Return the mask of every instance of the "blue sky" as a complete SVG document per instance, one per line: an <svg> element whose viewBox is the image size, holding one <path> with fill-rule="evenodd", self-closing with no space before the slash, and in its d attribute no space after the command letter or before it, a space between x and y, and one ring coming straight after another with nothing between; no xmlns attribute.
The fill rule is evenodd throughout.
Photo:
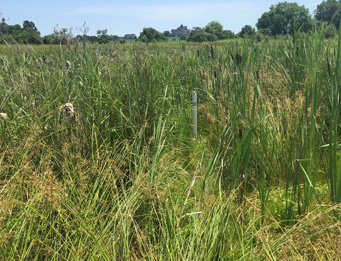
<svg viewBox="0 0 341 261"><path fill-rule="evenodd" d="M0 13L6 20L7 24L22 24L25 19L34 22L42 36L53 33L54 28L58 25L58 28L72 28L73 34L80 34L85 22L89 30L88 35L95 35L97 30L107 29L109 34L122 36L128 33L133 33L138 36L144 27L152 27L161 32L176 28L182 24L188 26L189 29L196 26L203 27L212 21L217 21L223 25L224 29L238 33L244 25L248 24L254 27L258 19L264 12L268 11L270 6L282 1L265 0L255 1L211 0L213 1L204 0L190 1L170 0L159 1L153 0L142 1L132 0L119 1L99 0L95 1L85 0L61 0L57 1L41 0L15 0L9 1L1 0L0 9ZM308 8L311 14L322 1L308 0L302 0L292 1L288 0L287 2L295 2Z"/></svg>

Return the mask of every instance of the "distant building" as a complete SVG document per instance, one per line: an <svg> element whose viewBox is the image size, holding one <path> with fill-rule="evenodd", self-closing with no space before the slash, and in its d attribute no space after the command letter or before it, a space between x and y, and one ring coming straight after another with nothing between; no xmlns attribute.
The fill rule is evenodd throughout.
<svg viewBox="0 0 341 261"><path fill-rule="evenodd" d="M136 35L134 34L125 34L123 38L125 40L134 40L136 37Z"/></svg>
<svg viewBox="0 0 341 261"><path fill-rule="evenodd" d="M190 33L190 29L187 28L187 26L184 26L182 25L180 26L176 29L172 29L171 32L171 36L174 37L188 36Z"/></svg>

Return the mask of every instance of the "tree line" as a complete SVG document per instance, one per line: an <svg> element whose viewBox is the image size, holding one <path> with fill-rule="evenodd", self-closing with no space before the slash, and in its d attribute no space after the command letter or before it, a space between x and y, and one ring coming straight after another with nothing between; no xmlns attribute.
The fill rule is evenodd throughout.
<svg viewBox="0 0 341 261"><path fill-rule="evenodd" d="M180 37L184 40L196 42L212 41L242 37L248 37L256 35L254 34L271 36L293 34L296 32L308 32L314 29L315 27L320 28L324 25L324 34L326 38L335 36L340 26L341 14L341 0L325 0L320 4L318 4L313 16L311 16L308 9L295 3L284 2L280 2L275 5L271 5L268 11L264 12L257 22L255 28L250 25L245 25L240 32L236 34L230 30L224 30L222 25L218 22L212 21L203 28L194 26L189 35ZM3 17L0 26L0 43L12 42L34 44L66 44L72 41L86 41L92 43L107 43L120 41L125 42L116 35L109 35L106 29L102 30L97 30L97 36L87 36L87 30L84 26L82 34L74 36L72 30L55 28L52 34L41 37L40 33L33 22L25 20L22 26L18 24L12 25L8 25ZM153 28L144 28L136 40L147 43L157 41L166 41L172 36L168 30L162 33Z"/></svg>
<svg viewBox="0 0 341 261"><path fill-rule="evenodd" d="M9 25L6 23L3 17L0 26L0 44L7 43L32 44L68 44L72 42L82 42L86 41L90 43L108 43L118 41L120 40L119 36L115 35L107 35L107 29L101 30L97 30L97 35L93 36L87 35L88 28L85 27L81 30L82 34L75 35L72 29L63 28L55 27L53 33L43 37L39 36L41 35L34 23L35 22L24 20L22 28L19 24L13 25Z"/></svg>
<svg viewBox="0 0 341 261"><path fill-rule="evenodd" d="M222 25L217 22L211 22L205 28L194 27L189 36L188 37L188 41L197 41L195 42L211 41L234 38L237 37L249 37L255 35L255 34L272 36L289 34L292 35L296 32L301 32L306 33L315 29L315 25L319 29L324 25L324 35L326 38L333 37L337 34L340 24L341 14L341 0L327 0L319 4L314 12L314 17L311 16L308 9L295 3L283 2L271 6L268 11L263 13L256 23L257 32L251 25L245 25L237 35L228 30L223 30Z"/></svg>

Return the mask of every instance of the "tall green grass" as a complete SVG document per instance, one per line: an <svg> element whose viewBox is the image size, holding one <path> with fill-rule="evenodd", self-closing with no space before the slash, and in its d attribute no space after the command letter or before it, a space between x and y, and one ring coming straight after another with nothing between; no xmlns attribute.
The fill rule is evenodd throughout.
<svg viewBox="0 0 341 261"><path fill-rule="evenodd" d="M335 257L341 253L333 244L340 234L340 222L337 218L340 206L340 97L339 84L341 39L324 40L321 32L314 35L297 35L294 42L289 38L259 42L248 39L206 45L190 43L107 45L85 45L81 51L74 46L0 46L0 107L8 116L6 122L0 122L0 256L5 259L190 259L278 259ZM198 94L198 140L192 140L191 93L195 90ZM72 103L75 111L75 121L65 122L64 103ZM326 227L321 233L315 228ZM321 247L320 236L326 243Z"/></svg>

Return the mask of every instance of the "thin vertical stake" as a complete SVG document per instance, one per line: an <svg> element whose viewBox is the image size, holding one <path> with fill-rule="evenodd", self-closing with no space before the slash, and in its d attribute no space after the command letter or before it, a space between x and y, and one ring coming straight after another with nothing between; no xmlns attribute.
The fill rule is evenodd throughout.
<svg viewBox="0 0 341 261"><path fill-rule="evenodd" d="M197 139L197 95L196 91L193 91L192 94L192 115L193 131L193 138L196 139Z"/></svg>

